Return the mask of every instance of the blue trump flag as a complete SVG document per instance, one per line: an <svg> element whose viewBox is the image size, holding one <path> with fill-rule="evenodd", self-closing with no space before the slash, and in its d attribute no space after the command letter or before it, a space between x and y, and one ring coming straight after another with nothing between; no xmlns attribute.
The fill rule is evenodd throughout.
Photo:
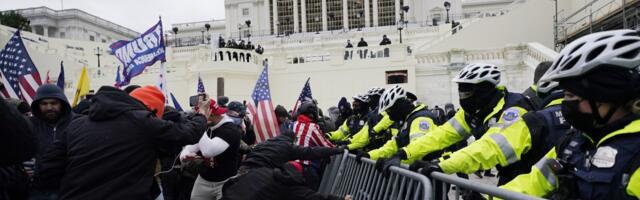
<svg viewBox="0 0 640 200"><path fill-rule="evenodd" d="M160 19L159 22L140 36L130 41L120 40L110 45L111 50L114 56L115 56L122 62L123 66L122 74L124 77L122 81L119 85L122 86L128 85L132 78L142 73L146 67L152 65L157 61L166 62L165 53L165 49L162 24Z"/></svg>

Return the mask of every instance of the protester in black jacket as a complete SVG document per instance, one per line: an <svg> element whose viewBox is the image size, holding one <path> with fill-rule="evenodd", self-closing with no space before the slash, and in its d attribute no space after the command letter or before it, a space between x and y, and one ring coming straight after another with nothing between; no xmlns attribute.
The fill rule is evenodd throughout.
<svg viewBox="0 0 640 200"><path fill-rule="evenodd" d="M222 200L297 200L301 199L314 200L351 200L351 197L348 195L344 198L332 195L323 195L305 186L305 181L302 175L302 170L301 166L293 166L298 163L289 162L278 168L259 168L252 170L246 174L234 184L230 186L223 191L223 196Z"/></svg>
<svg viewBox="0 0 640 200"><path fill-rule="evenodd" d="M305 189L306 185L303 178L293 181L289 180L283 182L275 183L269 178L269 174L276 173L274 169L280 168L289 161L298 160L316 160L345 152L343 148L317 147L310 147L304 148L294 144L294 133L289 131L259 144L254 147L252 152L247 155L236 177L232 177L224 186L223 191L223 198L227 199L250 199L254 198L259 199L286 199L295 196L291 195L286 198L280 198L282 191L295 191L298 198L290 198L293 199L323 199L324 196L315 193L309 188ZM243 186L242 182L248 182L256 183L255 187L265 187L263 192L251 194L252 186ZM262 194L264 192L269 194ZM331 199L330 197L324 199Z"/></svg>
<svg viewBox="0 0 640 200"><path fill-rule="evenodd" d="M157 149L162 148L185 145L197 141L206 128L206 119L201 115L196 114L188 116L184 122L177 123L160 119L164 110L164 96L159 89L154 86L147 86L134 90L130 95L116 88L104 85L93 98L89 110L88 116L83 116L73 120L67 129L58 135L52 147L42 159L41 179L35 183L35 187L48 188L59 186L59 195L61 199L150 199L150 191L157 155Z"/></svg>
<svg viewBox="0 0 640 200"><path fill-rule="evenodd" d="M0 141L0 199L26 199L28 195L28 179L26 174L22 168L22 162L31 158L37 153L37 139L28 120L14 107L6 103L4 99L0 98L0 131L0 137L2 138Z"/></svg>
<svg viewBox="0 0 640 200"><path fill-rule="evenodd" d="M249 169L263 167L272 168L276 168L281 166L288 161L298 160L315 160L325 158L337 154L343 153L344 149L342 148L319 147L311 148L305 148L295 145L294 144L295 137L293 132L286 132L259 144L254 147L252 152L248 154L242 164L240 171L251 170Z"/></svg>
<svg viewBox="0 0 640 200"><path fill-rule="evenodd" d="M56 135L64 131L74 116L67 98L61 89L57 85L51 84L44 84L37 89L35 99L31 104L31 108L33 115L30 119L33 126L34 133L36 134L38 143L38 150L35 156L35 161L34 165L30 164L25 165L25 167L29 173L33 173L33 180L36 181L39 179L39 174L41 167L41 159L47 150L51 147ZM36 189L32 189L30 196L34 199L49 200L57 199L57 195L52 191L45 191Z"/></svg>

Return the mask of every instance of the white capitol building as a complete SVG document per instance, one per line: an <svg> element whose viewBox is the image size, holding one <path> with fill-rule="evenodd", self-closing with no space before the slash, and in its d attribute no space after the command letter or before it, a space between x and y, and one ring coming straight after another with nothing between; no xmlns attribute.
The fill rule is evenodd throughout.
<svg viewBox="0 0 640 200"><path fill-rule="evenodd" d="M262 68L262 60L267 59L270 67L269 76L273 102L291 108L309 76L313 95L324 109L336 105L340 98L362 93L373 86L389 87L395 83L417 93L420 101L432 106L458 102L457 88L450 80L467 63L480 62L497 64L503 72L501 84L507 85L509 90L519 92L532 85L534 67L541 61L551 60L557 55L554 46L584 30L586 22L591 23L622 7L622 0L592 1L591 12L586 13L583 0L558 1L558 23L554 23L556 2L549 0L450 0L446 8L443 0L225 0L225 19L175 24L165 27L167 43L167 73L169 90L174 93L183 107L188 105L188 97L195 94L198 75L202 76L207 92L212 95L224 95L233 100L249 100L256 80ZM114 41L133 38L139 33L77 9L57 11L44 7L17 10L30 20L33 33L23 32L24 41L43 78L49 70L51 78L57 78L60 61L64 61L67 97L72 98L82 66L89 67L92 90L102 85L113 85L119 61L109 53L109 44ZM245 40L265 48L262 55L254 51L217 47L219 35L226 39ZM156 84L160 63L156 63L139 76L133 79L132 84ZM0 43L3 47L16 29L0 25ZM392 45L380 46L382 35L388 35ZM355 47L361 37L368 42L368 47ZM354 48L345 48L347 39L352 41ZM459 25L452 29L452 21Z"/></svg>

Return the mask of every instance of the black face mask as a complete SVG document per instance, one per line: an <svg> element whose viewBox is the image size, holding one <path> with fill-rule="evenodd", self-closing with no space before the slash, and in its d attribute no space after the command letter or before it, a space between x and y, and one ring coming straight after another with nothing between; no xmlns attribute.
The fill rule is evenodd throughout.
<svg viewBox="0 0 640 200"><path fill-rule="evenodd" d="M369 96L370 100L369 107L371 110L376 110L378 106L378 104L380 97L379 95L373 95Z"/></svg>
<svg viewBox="0 0 640 200"><path fill-rule="evenodd" d="M389 119L395 122L401 121L405 119L411 112L415 107L415 106L405 99L398 99L395 104L387 110L387 114L389 115Z"/></svg>
<svg viewBox="0 0 640 200"><path fill-rule="evenodd" d="M597 132L596 123L596 119L593 114L589 113L583 113L579 111L579 106L580 100L563 100L561 109L563 116L567 121L571 125L575 128L579 130L589 134L593 134Z"/></svg>
<svg viewBox="0 0 640 200"><path fill-rule="evenodd" d="M498 92L497 88L492 85L474 85L470 91L467 89L463 89L463 91L459 90L460 100L460 104L464 111L468 113L475 114L479 113L480 109L487 107L492 107L487 105L495 97Z"/></svg>
<svg viewBox="0 0 640 200"><path fill-rule="evenodd" d="M353 105L353 107L355 114L361 115L365 115L369 112L369 108L368 104L361 101L358 101L358 103Z"/></svg>

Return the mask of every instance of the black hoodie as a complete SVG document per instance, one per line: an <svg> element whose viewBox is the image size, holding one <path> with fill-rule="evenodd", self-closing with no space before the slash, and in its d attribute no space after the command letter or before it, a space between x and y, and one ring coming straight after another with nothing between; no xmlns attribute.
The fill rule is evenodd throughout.
<svg viewBox="0 0 640 200"><path fill-rule="evenodd" d="M333 155L342 153L344 150L340 148L318 147L308 148L310 147L305 148L293 144L294 140L293 132L285 132L280 135L270 139L255 146L252 152L246 155L245 161L243 161L242 166L249 169L262 167L273 168L279 167L289 161L296 160L315 160L328 157Z"/></svg>
<svg viewBox="0 0 640 200"><path fill-rule="evenodd" d="M33 117L30 118L35 135L38 139L38 150L36 155L35 172L37 177L41 166L39 160L51 145L57 133L64 131L74 115L71 111L70 105L63 91L55 85L51 84L44 84L37 89L36 97L31 104L31 106ZM62 107L59 119L53 124L49 124L45 119L40 109L39 103L44 99L56 99L61 101Z"/></svg>
<svg viewBox="0 0 640 200"><path fill-rule="evenodd" d="M42 159L41 177L35 186L44 189L57 189L52 187L59 186L59 195L61 199L150 199L149 192L152 181L158 149L187 145L197 142L206 129L206 118L201 115L192 115L182 122L176 123L156 118L143 104L122 91L112 87L103 86L93 98L89 110L88 116L79 117L73 120L65 131L59 134L51 148Z"/></svg>

